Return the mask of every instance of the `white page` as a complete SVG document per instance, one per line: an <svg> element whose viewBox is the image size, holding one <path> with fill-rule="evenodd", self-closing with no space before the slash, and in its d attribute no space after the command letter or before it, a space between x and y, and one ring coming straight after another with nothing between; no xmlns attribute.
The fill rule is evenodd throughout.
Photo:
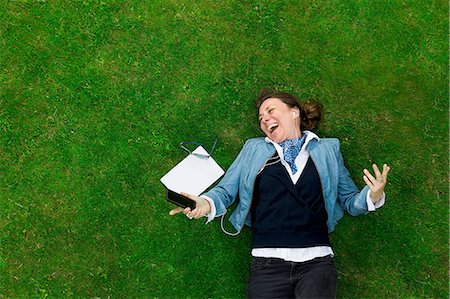
<svg viewBox="0 0 450 299"><path fill-rule="evenodd" d="M198 196L208 188L224 174L224 170L218 165L212 157L202 157L190 154L160 179L166 188L178 193L185 192L193 195ZM203 147L199 146L193 152L207 155L208 153Z"/></svg>

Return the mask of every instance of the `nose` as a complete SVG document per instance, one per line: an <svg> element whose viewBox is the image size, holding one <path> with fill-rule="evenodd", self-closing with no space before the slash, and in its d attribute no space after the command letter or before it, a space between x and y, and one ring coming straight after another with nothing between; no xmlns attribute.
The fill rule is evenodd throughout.
<svg viewBox="0 0 450 299"><path fill-rule="evenodd" d="M264 112L261 114L261 123L266 122L268 121L269 117L268 113Z"/></svg>

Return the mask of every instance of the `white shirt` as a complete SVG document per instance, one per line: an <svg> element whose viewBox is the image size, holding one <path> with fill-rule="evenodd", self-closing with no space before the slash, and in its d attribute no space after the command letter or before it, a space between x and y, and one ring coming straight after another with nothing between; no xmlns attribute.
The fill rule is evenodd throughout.
<svg viewBox="0 0 450 299"><path fill-rule="evenodd" d="M287 261L298 262L303 262L311 260L315 258L322 257L330 255L334 255L332 248L329 246L313 246L315 247L301 248L254 248L251 253L253 257L279 258ZM265 141L273 144L280 158L282 164L286 169L293 183L296 184L304 169L309 158L309 154L306 150L307 144L313 139L321 140L318 136L312 132L308 131L303 131L303 133L307 135L305 142L300 152L296 158L295 163L297 167L297 171L294 175L291 169L287 162L284 159L283 150L280 145L266 137ZM374 205L370 197L370 190L368 190L366 201L370 212L384 205L385 197L384 192L380 201L379 201ZM208 200L211 206L211 211L207 216L208 218L207 223L214 219L216 212L214 202L206 196L201 196Z"/></svg>

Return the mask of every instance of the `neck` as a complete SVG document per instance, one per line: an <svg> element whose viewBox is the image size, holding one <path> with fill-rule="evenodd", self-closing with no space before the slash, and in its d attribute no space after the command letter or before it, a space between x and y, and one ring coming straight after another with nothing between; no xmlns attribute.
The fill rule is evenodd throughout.
<svg viewBox="0 0 450 299"><path fill-rule="evenodd" d="M303 135L301 131L297 132L299 133L296 132L293 136L295 137L286 138L284 141L289 140L297 139L302 137Z"/></svg>

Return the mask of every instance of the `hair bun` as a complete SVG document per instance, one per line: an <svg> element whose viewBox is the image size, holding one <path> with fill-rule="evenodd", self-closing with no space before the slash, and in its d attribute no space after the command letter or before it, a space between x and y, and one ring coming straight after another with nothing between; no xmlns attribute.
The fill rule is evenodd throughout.
<svg viewBox="0 0 450 299"><path fill-rule="evenodd" d="M301 102L300 106L301 108L301 129L304 130L312 130L316 129L319 125L323 118L323 105L320 103L316 101L312 100L307 100L309 101Z"/></svg>

